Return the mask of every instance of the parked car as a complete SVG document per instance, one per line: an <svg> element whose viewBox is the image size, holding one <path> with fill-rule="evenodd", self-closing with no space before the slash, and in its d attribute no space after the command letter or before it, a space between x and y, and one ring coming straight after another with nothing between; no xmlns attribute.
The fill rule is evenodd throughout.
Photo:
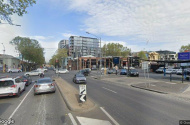
<svg viewBox="0 0 190 125"><path fill-rule="evenodd" d="M178 75L182 75L182 69L180 69L175 73Z"/></svg>
<svg viewBox="0 0 190 125"><path fill-rule="evenodd" d="M91 72L91 69L89 68L85 68L85 70L89 70L87 71Z"/></svg>
<svg viewBox="0 0 190 125"><path fill-rule="evenodd" d="M73 78L73 82L77 84L82 84L80 83L85 84L86 84L86 78L83 74L79 73L75 74L75 76Z"/></svg>
<svg viewBox="0 0 190 125"><path fill-rule="evenodd" d="M109 71L108 69L108 74L116 74L116 69L110 69Z"/></svg>
<svg viewBox="0 0 190 125"><path fill-rule="evenodd" d="M22 79L19 77L13 78L7 77L9 78L0 78L0 97L5 96L17 96L19 97L21 93L21 92L25 91L25 82L22 82Z"/></svg>
<svg viewBox="0 0 190 125"><path fill-rule="evenodd" d="M58 71L58 68L55 72L55 73L59 73L62 74L60 73L66 74L64 73L68 73L70 72L66 69L59 69Z"/></svg>
<svg viewBox="0 0 190 125"><path fill-rule="evenodd" d="M164 71L164 67L159 67L156 71L156 73L163 73ZM165 69L168 69L166 66Z"/></svg>
<svg viewBox="0 0 190 125"><path fill-rule="evenodd" d="M44 74L41 70L40 70L34 70L30 72L27 72L23 75L30 76L41 76L39 75L43 73Z"/></svg>
<svg viewBox="0 0 190 125"><path fill-rule="evenodd" d="M7 72L12 73L16 72L17 73L22 72L22 70L21 69L17 69L13 68L15 69L8 69Z"/></svg>
<svg viewBox="0 0 190 125"><path fill-rule="evenodd" d="M83 69L84 70L80 70L79 73L83 74L84 76L88 76L89 74L89 72L88 71Z"/></svg>
<svg viewBox="0 0 190 125"><path fill-rule="evenodd" d="M104 70L108 70L108 68L104 67L102 67L101 70L103 71Z"/></svg>
<svg viewBox="0 0 190 125"><path fill-rule="evenodd" d="M134 69L130 69L128 73L130 77L131 76L135 76L139 77L139 73L138 70Z"/></svg>
<svg viewBox="0 0 190 125"><path fill-rule="evenodd" d="M127 75L127 70L126 69L122 69L121 68L120 75Z"/></svg>
<svg viewBox="0 0 190 125"><path fill-rule="evenodd" d="M47 68L43 68L44 72L48 72L48 69Z"/></svg>
<svg viewBox="0 0 190 125"><path fill-rule="evenodd" d="M164 73L169 74L175 74L176 72L176 70L174 69L166 69L166 72Z"/></svg>
<svg viewBox="0 0 190 125"><path fill-rule="evenodd" d="M26 76L24 75L20 77L22 81L23 82L24 82L26 86L30 85L32 82L32 80L30 76Z"/></svg>
<svg viewBox="0 0 190 125"><path fill-rule="evenodd" d="M48 77L44 78L42 78L38 79L38 82L37 80L34 86L34 95L42 93L50 92L55 93L56 89L55 85L55 81Z"/></svg>

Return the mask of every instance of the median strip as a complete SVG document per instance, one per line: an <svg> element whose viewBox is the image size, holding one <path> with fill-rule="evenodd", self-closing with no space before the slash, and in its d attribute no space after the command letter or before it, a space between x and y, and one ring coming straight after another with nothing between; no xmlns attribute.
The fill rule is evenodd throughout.
<svg viewBox="0 0 190 125"><path fill-rule="evenodd" d="M56 82L58 88L67 106L71 111L82 112L88 111L94 108L95 107L95 103L90 99L88 98L86 102L82 103L79 100L79 90L78 90L71 85L69 84L71 83L66 82L66 81L59 77L60 78L54 78ZM73 82L72 84L74 84Z"/></svg>

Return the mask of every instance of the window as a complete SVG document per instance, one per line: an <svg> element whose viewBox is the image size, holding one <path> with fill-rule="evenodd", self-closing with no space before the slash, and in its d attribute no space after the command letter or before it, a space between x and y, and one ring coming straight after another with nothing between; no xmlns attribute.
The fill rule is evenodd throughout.
<svg viewBox="0 0 190 125"><path fill-rule="evenodd" d="M16 84L17 83L20 83L22 81L20 80L22 79L19 78L15 79Z"/></svg>

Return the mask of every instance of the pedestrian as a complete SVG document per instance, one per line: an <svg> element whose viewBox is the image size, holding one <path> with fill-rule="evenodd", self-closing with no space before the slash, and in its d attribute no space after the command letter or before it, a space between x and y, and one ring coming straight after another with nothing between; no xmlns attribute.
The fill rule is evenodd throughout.
<svg viewBox="0 0 190 125"><path fill-rule="evenodd" d="M116 71L116 75L117 75L117 71L118 69L117 64L115 67Z"/></svg>

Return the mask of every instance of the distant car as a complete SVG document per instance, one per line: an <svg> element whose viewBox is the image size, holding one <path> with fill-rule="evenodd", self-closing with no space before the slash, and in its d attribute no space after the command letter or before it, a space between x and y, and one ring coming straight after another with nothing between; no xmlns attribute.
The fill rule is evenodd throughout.
<svg viewBox="0 0 190 125"><path fill-rule="evenodd" d="M20 77L12 78L8 77L10 78L0 78L0 97L5 96L17 96L19 97L21 93L21 92L25 91L25 83L23 82L22 81Z"/></svg>
<svg viewBox="0 0 190 125"><path fill-rule="evenodd" d="M26 86L30 85L32 82L32 80L30 76L26 76L24 75L20 77L22 81L23 82L24 82Z"/></svg>
<svg viewBox="0 0 190 125"><path fill-rule="evenodd" d="M37 68L39 69L35 69L40 71L42 72L45 72L44 68Z"/></svg>
<svg viewBox="0 0 190 125"><path fill-rule="evenodd" d="M60 73L66 74L64 73L68 73L70 72L66 69L59 69L58 71L58 69L54 72L58 73L62 74Z"/></svg>
<svg viewBox="0 0 190 125"><path fill-rule="evenodd" d="M8 69L7 73L8 72L11 73L15 73L13 72L18 73L23 71L20 69Z"/></svg>
<svg viewBox="0 0 190 125"><path fill-rule="evenodd" d="M159 67L156 71L156 73L163 73L164 71L164 67ZM168 69L166 66L165 69Z"/></svg>
<svg viewBox="0 0 190 125"><path fill-rule="evenodd" d="M85 70L89 70L87 71L91 72L91 69L89 68L85 68Z"/></svg>
<svg viewBox="0 0 190 125"><path fill-rule="evenodd" d="M24 75L29 76L39 76L43 73L44 74L41 70L34 70L30 72L26 72Z"/></svg>
<svg viewBox="0 0 190 125"><path fill-rule="evenodd" d="M82 84L80 83L86 84L86 78L83 74L79 73L75 74L75 76L73 78L73 82L77 84Z"/></svg>
<svg viewBox="0 0 190 125"><path fill-rule="evenodd" d="M108 74L116 74L116 69L110 69L109 71L108 69Z"/></svg>
<svg viewBox="0 0 190 125"><path fill-rule="evenodd" d="M43 68L44 72L48 72L48 69L47 68Z"/></svg>
<svg viewBox="0 0 190 125"><path fill-rule="evenodd" d="M84 76L88 76L89 74L89 72L88 71L83 69L84 70L80 70L79 73L83 74Z"/></svg>
<svg viewBox="0 0 190 125"><path fill-rule="evenodd" d="M180 69L175 73L178 75L182 75L182 69Z"/></svg>
<svg viewBox="0 0 190 125"><path fill-rule="evenodd" d="M127 75L127 70L126 69L122 69L121 68L120 75Z"/></svg>
<svg viewBox="0 0 190 125"><path fill-rule="evenodd" d="M38 82L37 80L34 86L34 95L42 93L50 92L55 93L56 89L55 87L55 83L54 80L50 79L52 78L46 77L47 78L42 78L38 79Z"/></svg>
<svg viewBox="0 0 190 125"><path fill-rule="evenodd" d="M130 69L128 73L130 77L131 76L135 76L139 77L139 73L138 70L134 69Z"/></svg>
<svg viewBox="0 0 190 125"><path fill-rule="evenodd" d="M176 70L174 69L166 69L166 72L164 73L169 74L175 74L176 72Z"/></svg>

